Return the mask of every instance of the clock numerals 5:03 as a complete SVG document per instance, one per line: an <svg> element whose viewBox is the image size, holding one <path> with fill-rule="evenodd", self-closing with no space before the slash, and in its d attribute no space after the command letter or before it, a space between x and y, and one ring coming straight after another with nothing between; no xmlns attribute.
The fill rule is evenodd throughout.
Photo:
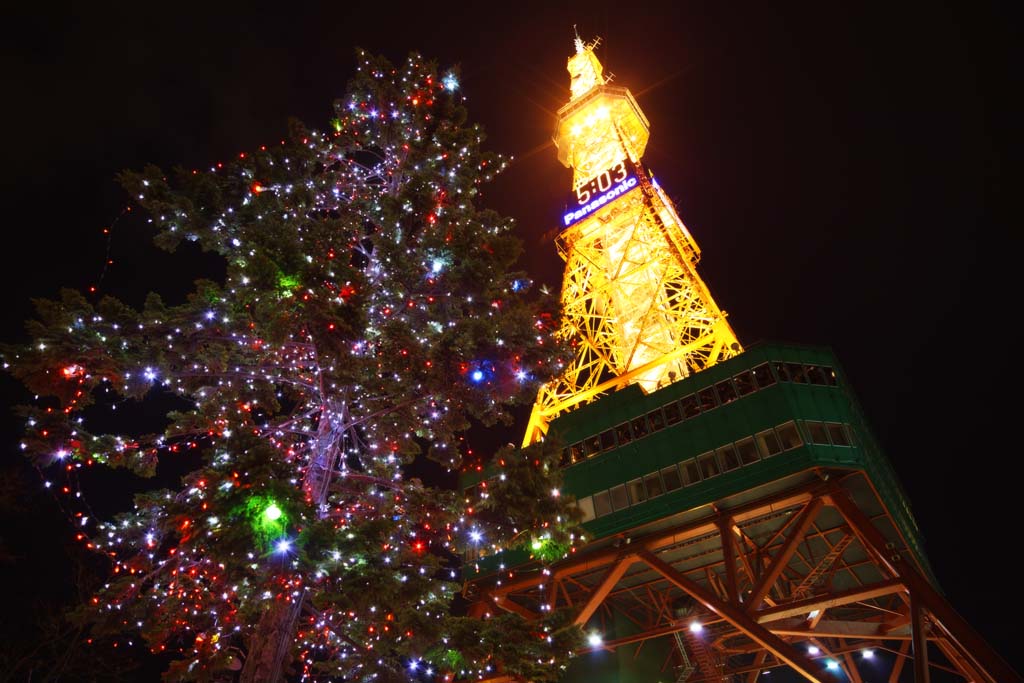
<svg viewBox="0 0 1024 683"><path fill-rule="evenodd" d="M587 203L593 196L606 191L610 189L614 183L620 182L626 179L627 173L625 162L620 162L610 169L604 171L575 189L575 191L579 206Z"/></svg>

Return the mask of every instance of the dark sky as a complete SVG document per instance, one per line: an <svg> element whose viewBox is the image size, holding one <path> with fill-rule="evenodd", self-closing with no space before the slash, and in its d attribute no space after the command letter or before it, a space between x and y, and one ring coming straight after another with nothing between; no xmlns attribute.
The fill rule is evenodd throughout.
<svg viewBox="0 0 1024 683"><path fill-rule="evenodd" d="M1009 232L1020 222L1010 209L1009 96L1018 90L1019 32L1005 8L979 3L881 3L869 9L832 3L633 3L596 1L587 3L510 3L506 10L483 10L485 4L291 3L237 5L125 4L121 10L61 9L39 4L5 19L2 123L6 138L3 180L8 268L3 268L5 338L16 336L32 296L53 295L59 285L94 285L102 269L106 244L100 230L112 223L125 203L113 174L148 163L201 168L282 138L288 115L323 129L353 69L355 45L401 60L411 48L461 69L472 118L487 128L490 148L516 156L511 168L484 196L486 204L516 218L529 252L525 265L539 281L558 285L562 265L542 235L556 225L572 179L550 144L555 112L568 98L567 60L575 23L584 38L602 37L599 55L617 83L630 88L652 124L645 163L655 171L705 254L700 270L743 343L772 340L828 345L836 350L909 494L939 579L953 604L1021 671L1024 659L1015 645L1024 599L1007 553L1016 551L1019 454L1018 386L1014 251ZM103 289L137 301L148 288L179 294L194 275L136 235L115 230Z"/></svg>

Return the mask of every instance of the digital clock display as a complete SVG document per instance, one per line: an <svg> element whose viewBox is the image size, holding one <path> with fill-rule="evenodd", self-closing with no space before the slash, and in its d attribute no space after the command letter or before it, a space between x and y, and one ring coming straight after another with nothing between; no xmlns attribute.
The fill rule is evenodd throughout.
<svg viewBox="0 0 1024 683"><path fill-rule="evenodd" d="M636 187L639 181L636 175L628 171L624 160L611 168L597 175L578 187L574 193L572 203L577 207L563 214L563 229L570 226Z"/></svg>

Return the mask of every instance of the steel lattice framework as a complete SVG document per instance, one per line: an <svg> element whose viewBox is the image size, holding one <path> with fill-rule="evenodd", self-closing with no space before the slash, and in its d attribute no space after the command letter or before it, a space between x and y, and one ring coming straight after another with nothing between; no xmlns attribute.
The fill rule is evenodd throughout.
<svg viewBox="0 0 1024 683"><path fill-rule="evenodd" d="M639 163L649 136L649 124L628 89L608 86L593 47L577 39L577 53L569 59L572 99L560 110L555 140L561 161L574 170L575 207L585 215L574 219L567 213L565 230L556 239L558 253L566 262L562 291L563 320L560 335L573 346L574 356L560 377L540 390L523 442L528 444L543 436L551 419L608 391L636 382L648 392L708 367L743 350L696 269L701 252L666 195Z"/></svg>
<svg viewBox="0 0 1024 683"><path fill-rule="evenodd" d="M931 670L976 683L1010 683L1022 679L947 602L911 560L909 550L888 541L879 529L891 528L892 520L883 512L872 515L862 509L882 510L868 481L859 473L821 472L773 493L745 494L652 528L592 545L578 558L554 565L550 572L522 572L514 581L478 582L471 587L472 613L484 618L498 608L532 619L549 610L566 607L576 611L575 623L602 630L615 621L632 624L631 633L578 652L581 656L597 651L623 651L634 657L656 640L675 635L675 647L664 650L663 670L678 681L756 681L762 672L786 668L813 682L900 680L905 666L917 683L928 682ZM485 683L510 683L514 678L498 675ZM864 652L878 653L870 662Z"/></svg>

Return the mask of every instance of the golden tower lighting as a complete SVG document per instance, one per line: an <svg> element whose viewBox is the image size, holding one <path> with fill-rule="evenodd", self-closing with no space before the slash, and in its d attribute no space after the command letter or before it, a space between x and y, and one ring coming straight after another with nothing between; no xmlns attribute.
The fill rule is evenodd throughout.
<svg viewBox="0 0 1024 683"><path fill-rule="evenodd" d="M573 193L555 244L566 265L561 295L563 319L559 334L573 345L574 354L562 376L540 389L524 438L524 446L542 437L551 419L606 392L636 383L648 392L709 367L743 350L730 326L696 269L701 252L661 188L640 162L649 138L649 123L628 89L609 85L594 51L598 41L585 45L578 37L567 67L571 77L571 100L559 110L554 138L560 162L573 169Z"/></svg>

